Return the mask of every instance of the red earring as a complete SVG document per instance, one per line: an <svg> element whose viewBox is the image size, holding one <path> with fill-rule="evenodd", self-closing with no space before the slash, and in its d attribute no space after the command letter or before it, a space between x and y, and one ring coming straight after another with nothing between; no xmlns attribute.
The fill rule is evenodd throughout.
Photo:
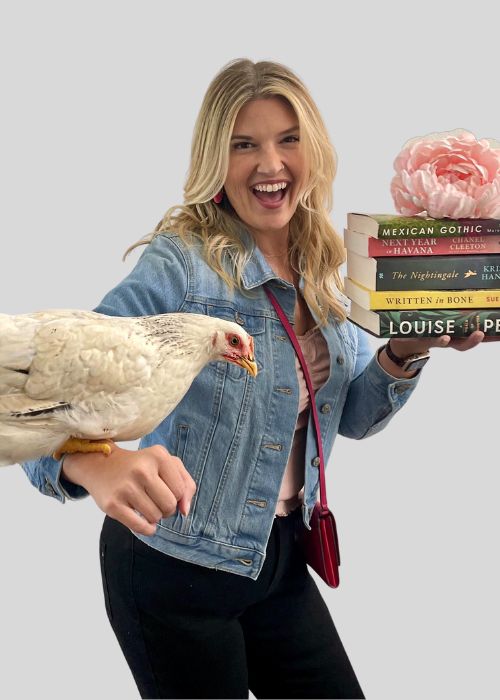
<svg viewBox="0 0 500 700"><path fill-rule="evenodd" d="M223 189L222 189L213 197L213 201L218 205L222 202L223 196Z"/></svg>

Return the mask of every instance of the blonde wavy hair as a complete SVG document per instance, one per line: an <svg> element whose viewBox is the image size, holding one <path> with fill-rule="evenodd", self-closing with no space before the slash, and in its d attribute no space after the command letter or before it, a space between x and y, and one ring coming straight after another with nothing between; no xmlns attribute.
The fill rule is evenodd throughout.
<svg viewBox="0 0 500 700"><path fill-rule="evenodd" d="M338 267L346 260L343 243L330 222L329 213L332 207L332 186L336 171L336 155L318 109L308 91L298 77L284 65L268 61L253 62L248 59L236 59L223 67L209 85L196 121L192 140L190 165L184 189L184 203L169 208L153 232L127 249L122 260L137 246L149 243L164 232L174 232L188 243L192 234L202 241L202 255L212 269L217 272L232 290L236 285L243 294L242 271L253 251L246 248L238 231L243 224L225 196L221 205L214 204L213 198L223 187L229 167L230 141L238 112L248 101L259 98L283 97L295 112L299 123L301 141L311 175L289 225L289 263L304 279L304 297L323 325L327 323L330 311L342 322L346 317L345 308L339 301L335 291L343 286Z"/></svg>

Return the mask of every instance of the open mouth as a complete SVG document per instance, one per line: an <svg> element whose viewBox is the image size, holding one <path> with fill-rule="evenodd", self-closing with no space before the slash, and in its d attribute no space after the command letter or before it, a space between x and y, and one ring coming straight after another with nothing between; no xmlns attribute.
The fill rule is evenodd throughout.
<svg viewBox="0 0 500 700"><path fill-rule="evenodd" d="M270 191L265 191L254 188L251 189L255 197L265 206L276 206L280 204L284 199L286 195L289 188L288 182L284 187L276 190Z"/></svg>

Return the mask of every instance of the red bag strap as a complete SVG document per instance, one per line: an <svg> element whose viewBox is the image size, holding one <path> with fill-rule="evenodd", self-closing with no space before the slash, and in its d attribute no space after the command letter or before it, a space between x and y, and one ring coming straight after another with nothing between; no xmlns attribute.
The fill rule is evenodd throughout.
<svg viewBox="0 0 500 700"><path fill-rule="evenodd" d="M320 487L320 502L322 510L328 510L326 491L323 448L314 391L308 368L299 343L295 333L287 317L273 293L264 285L265 291L276 311L290 339L301 364L304 376L309 393L318 450L318 454L320 461L319 467Z"/></svg>

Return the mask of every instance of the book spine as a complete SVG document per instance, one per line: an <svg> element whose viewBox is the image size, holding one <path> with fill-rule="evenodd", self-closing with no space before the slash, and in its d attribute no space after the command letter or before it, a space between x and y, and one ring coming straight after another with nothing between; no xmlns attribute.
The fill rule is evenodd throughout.
<svg viewBox="0 0 500 700"><path fill-rule="evenodd" d="M466 255L495 254L500 253L500 235L482 236L470 236L446 238L403 238L395 239L391 238L379 239L367 236L368 256L373 257L394 257L417 256L448 255Z"/></svg>
<svg viewBox="0 0 500 700"><path fill-rule="evenodd" d="M380 337L384 338L419 337L435 337L446 334L458 338L466 337L476 330L482 330L486 336L500 336L500 309L474 309L470 310L458 309L448 309L438 310L430 309L428 310L406 311L376 311L380 322Z"/></svg>
<svg viewBox="0 0 500 700"><path fill-rule="evenodd" d="M466 219L454 220L411 218L404 218L400 219L395 218L391 221L378 224L377 238L399 238L458 237L480 235L500 235L500 221L495 219Z"/></svg>
<svg viewBox="0 0 500 700"><path fill-rule="evenodd" d="M500 285L500 255L487 255L485 256L440 256L423 258L416 256L401 258L380 258L376 259L375 289L379 291L389 291L407 289L418 290L422 289L431 290L497 289Z"/></svg>
<svg viewBox="0 0 500 700"><path fill-rule="evenodd" d="M494 290L480 290L456 291L451 290L418 292L419 291L379 292L369 292L369 308L378 310L395 309L409 309L484 308L500 308L500 289Z"/></svg>

